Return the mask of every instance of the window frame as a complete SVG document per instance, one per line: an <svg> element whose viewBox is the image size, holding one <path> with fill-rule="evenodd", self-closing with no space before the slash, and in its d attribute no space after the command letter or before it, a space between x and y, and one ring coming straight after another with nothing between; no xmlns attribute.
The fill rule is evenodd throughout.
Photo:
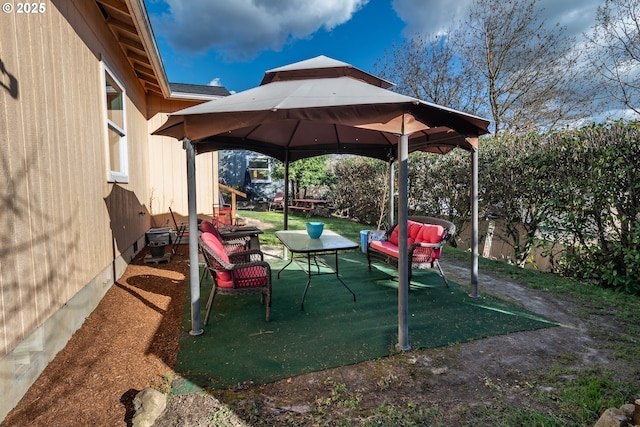
<svg viewBox="0 0 640 427"><path fill-rule="evenodd" d="M248 156L246 163L246 170L248 171L251 178L251 183L272 183L272 167L270 159L268 156ZM267 179L254 179L252 171L256 170L261 171L267 170ZM266 168L251 168L250 165L251 162L256 160L265 161L267 166Z"/></svg>
<svg viewBox="0 0 640 427"><path fill-rule="evenodd" d="M101 72L102 80L102 85L101 94L104 111L105 129L104 134L105 140L107 181L115 183L129 183L129 160L127 131L127 110L126 106L127 100L125 87L110 68L102 62ZM122 128L120 125L109 118L109 109L106 90L107 82L107 76L116 85L122 99ZM120 170L113 170L111 163L110 131L119 135L118 150Z"/></svg>

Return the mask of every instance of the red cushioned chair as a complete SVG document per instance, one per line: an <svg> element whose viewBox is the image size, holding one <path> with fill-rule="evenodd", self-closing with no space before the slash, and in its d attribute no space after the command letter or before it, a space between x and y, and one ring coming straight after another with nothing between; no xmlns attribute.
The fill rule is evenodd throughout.
<svg viewBox="0 0 640 427"><path fill-rule="evenodd" d="M264 261L262 252L258 250L252 250L228 254L219 240L212 234L207 232L202 234L199 239L199 245L205 261L205 267L210 273L213 279L213 286L207 304L207 309L204 324L207 325L213 303L216 295L238 295L261 294L261 304L266 305L266 321L270 321L271 297L271 272L270 265Z"/></svg>
<svg viewBox="0 0 640 427"><path fill-rule="evenodd" d="M408 242L409 280L411 280L412 269L424 269L436 267L446 286L450 287L438 260L441 256L443 247L446 243L455 233L455 225L449 221L438 218L419 216L409 216L407 226ZM396 223L381 240L372 240L368 238L367 251L368 265L371 270L371 260L378 260L397 268L398 262L398 228Z"/></svg>
<svg viewBox="0 0 640 427"><path fill-rule="evenodd" d="M242 252L250 249L249 247L250 241L250 237L243 237L227 239L224 239L215 226L209 221L203 220L199 226L201 233L209 233L216 237L221 243L225 251L228 255L233 253ZM209 270L205 268L202 272L200 279L200 287L204 279L209 274Z"/></svg>
<svg viewBox="0 0 640 427"><path fill-rule="evenodd" d="M203 233L207 232L213 234L223 245L227 253L233 252L244 251L249 249L249 245L251 237L250 236L240 237L224 238L220 233L216 227L210 221L204 220L200 223L200 229Z"/></svg>

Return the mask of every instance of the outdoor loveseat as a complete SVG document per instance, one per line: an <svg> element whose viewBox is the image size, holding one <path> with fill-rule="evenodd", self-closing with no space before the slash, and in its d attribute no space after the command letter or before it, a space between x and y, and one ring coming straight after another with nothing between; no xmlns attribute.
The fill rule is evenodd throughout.
<svg viewBox="0 0 640 427"><path fill-rule="evenodd" d="M422 216L409 216L408 221L408 257L410 265L409 272L410 281L412 269L427 269L436 266L446 286L449 287L447 280L438 261L441 255L443 246L455 234L455 225L449 221L437 218ZM396 224L384 234L379 231L369 231L367 237L367 257L369 270L373 261L379 261L395 267L398 267L398 228Z"/></svg>

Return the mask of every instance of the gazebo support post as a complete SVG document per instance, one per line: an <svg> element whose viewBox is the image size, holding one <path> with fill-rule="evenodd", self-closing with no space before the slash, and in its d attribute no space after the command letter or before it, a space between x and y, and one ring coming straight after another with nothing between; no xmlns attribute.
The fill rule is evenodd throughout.
<svg viewBox="0 0 640 427"><path fill-rule="evenodd" d="M471 292L470 296L473 298L479 298L478 281L478 229L479 225L478 190L478 148L473 148L471 152L472 164L472 168L471 172L472 178L472 186L471 203L472 207L471 211L472 221L471 248L472 249L471 256Z"/></svg>
<svg viewBox="0 0 640 427"><path fill-rule="evenodd" d="M200 322L200 296L199 277L198 244L197 206L196 191L195 149L193 143L187 138L183 138L183 147L186 153L187 178L188 190L188 208L189 230L189 247L190 277L191 322L192 328L188 334L195 336L202 335L204 331L201 327Z"/></svg>
<svg viewBox="0 0 640 427"><path fill-rule="evenodd" d="M283 218L284 223L283 224L284 230L288 230L289 201L289 151L287 151L285 155L284 170L284 195L283 214Z"/></svg>
<svg viewBox="0 0 640 427"><path fill-rule="evenodd" d="M395 190L395 161L390 159L389 164L389 199L388 204L389 202L388 210L389 208L388 221L388 229L394 224L395 216L395 200L394 196Z"/></svg>
<svg viewBox="0 0 640 427"><path fill-rule="evenodd" d="M398 340L397 349L401 351L409 351L411 347L408 342L408 298L409 284L408 275L409 271L408 254L408 191L407 187L408 177L408 135L404 134L399 136L398 151L398 190L399 194L398 207L398 223L399 231L398 235L399 239L398 246L399 250L398 259Z"/></svg>

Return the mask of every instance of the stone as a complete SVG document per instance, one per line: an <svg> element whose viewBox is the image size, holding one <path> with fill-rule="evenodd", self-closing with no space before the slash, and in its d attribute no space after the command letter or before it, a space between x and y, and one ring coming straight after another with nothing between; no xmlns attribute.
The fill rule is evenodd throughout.
<svg viewBox="0 0 640 427"><path fill-rule="evenodd" d="M593 427L622 427L627 423L627 418L624 413L624 412L617 408L609 408L603 412L601 416L597 422Z"/></svg>
<svg viewBox="0 0 640 427"><path fill-rule="evenodd" d="M166 395L152 388L145 388L136 395L133 402L134 403L135 413L132 422L132 427L151 427L159 416L162 414L166 407L167 403Z"/></svg>
<svg viewBox="0 0 640 427"><path fill-rule="evenodd" d="M633 415L635 409L635 405L633 404L626 404L622 406L621 405L620 410L629 418L631 418Z"/></svg>

